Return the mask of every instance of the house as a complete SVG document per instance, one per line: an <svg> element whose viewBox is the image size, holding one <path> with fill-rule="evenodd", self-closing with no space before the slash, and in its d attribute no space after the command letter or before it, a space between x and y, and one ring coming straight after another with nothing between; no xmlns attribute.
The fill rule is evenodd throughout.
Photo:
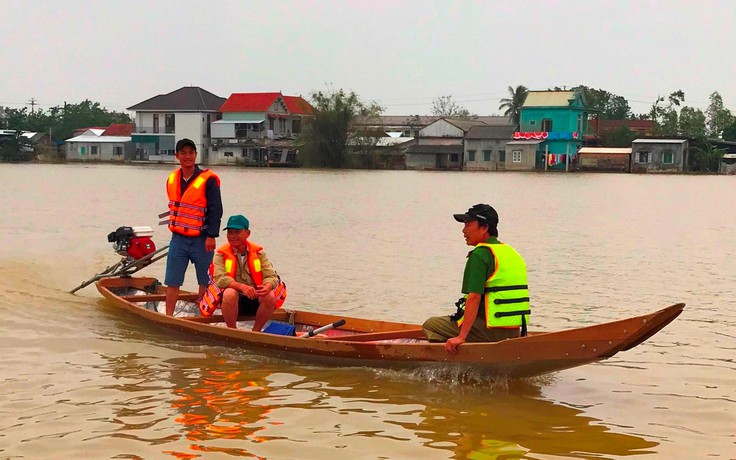
<svg viewBox="0 0 736 460"><path fill-rule="evenodd" d="M719 164L719 174L728 174L732 175L736 174L736 141L728 141L718 138L709 138L707 141L724 153Z"/></svg>
<svg viewBox="0 0 736 460"><path fill-rule="evenodd" d="M133 144L130 136L104 135L106 129L93 128L87 130L79 135L66 140L65 142L66 152L66 159L72 161L103 161L122 162L132 157L134 150Z"/></svg>
<svg viewBox="0 0 736 460"><path fill-rule="evenodd" d="M475 120L461 120L441 118L419 130L417 143L407 148L405 154L406 169L429 169L462 170L463 164L464 139L469 130L475 126L487 126L484 122Z"/></svg>
<svg viewBox="0 0 736 460"><path fill-rule="evenodd" d="M373 117L364 121L358 120L355 122L356 129L374 128L382 130L389 133L398 133L402 137L418 137L421 129L438 120L443 117L437 116L399 115L382 115L377 117ZM510 124L510 118L505 116L477 116L472 120L481 122L491 126L506 126Z"/></svg>
<svg viewBox="0 0 736 460"><path fill-rule="evenodd" d="M355 160L355 166L360 167L374 169L406 169L405 157L405 153L408 147L414 144L415 141L413 137L408 137L400 136L398 132L394 132L390 135L380 132L373 137L353 137L348 142L348 147Z"/></svg>
<svg viewBox="0 0 736 460"><path fill-rule="evenodd" d="M285 96L279 92L270 93L233 93L221 106L222 119L212 123L212 145L210 149L210 164L281 165L293 165L296 161L297 150L295 140L315 111L312 106L300 96Z"/></svg>
<svg viewBox="0 0 736 460"><path fill-rule="evenodd" d="M504 170L506 163L506 144L513 139L513 134L517 128L513 125L505 124L504 125L488 126L474 126L469 129L464 139L464 162L463 169L471 171L489 171Z"/></svg>
<svg viewBox="0 0 736 460"><path fill-rule="evenodd" d="M686 168L689 142L685 139L636 139L632 142L631 161L631 173L668 172L684 172Z"/></svg>
<svg viewBox="0 0 736 460"><path fill-rule="evenodd" d="M519 132L515 133L513 146L508 146L507 151L512 147L521 154L529 149L519 149L526 142L533 146L536 153L535 165L537 169L569 171L576 168L578 150L582 147L584 133L589 132L588 119L589 112L582 92L577 90L563 91L529 91L526 99L520 110L520 123ZM538 139L543 142L537 144Z"/></svg>
<svg viewBox="0 0 736 460"><path fill-rule="evenodd" d="M579 170L584 171L615 172L630 172L630 166L631 148L592 147L583 147L578 151L579 159Z"/></svg>
<svg viewBox="0 0 736 460"><path fill-rule="evenodd" d="M532 139L530 140L516 140L507 142L503 162L503 168L498 168L510 171L531 171L539 169L539 157L545 154L542 145L544 141L540 139Z"/></svg>
<svg viewBox="0 0 736 460"><path fill-rule="evenodd" d="M220 108L226 100L199 87L192 86L181 88L169 93L155 96L126 109L135 112L135 130L131 135L134 146L134 160L172 163L176 162L174 149L177 141L184 138L191 139L196 145L198 153L198 163L208 164L206 156L210 146L210 129L211 123L221 118Z"/></svg>

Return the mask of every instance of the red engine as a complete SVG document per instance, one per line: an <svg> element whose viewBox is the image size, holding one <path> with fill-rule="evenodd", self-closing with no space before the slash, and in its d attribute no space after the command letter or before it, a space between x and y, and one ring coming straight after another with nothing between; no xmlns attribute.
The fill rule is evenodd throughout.
<svg viewBox="0 0 736 460"><path fill-rule="evenodd" d="M135 260L138 260L156 251L155 243L150 239L154 231L149 227L120 227L116 230L108 235L108 241L113 243L113 247L117 253L123 256L128 256Z"/></svg>
<svg viewBox="0 0 736 460"><path fill-rule="evenodd" d="M129 245L127 249L128 254L135 260L141 259L143 257L156 251L155 245L151 238L147 236L143 237L135 237L131 239Z"/></svg>

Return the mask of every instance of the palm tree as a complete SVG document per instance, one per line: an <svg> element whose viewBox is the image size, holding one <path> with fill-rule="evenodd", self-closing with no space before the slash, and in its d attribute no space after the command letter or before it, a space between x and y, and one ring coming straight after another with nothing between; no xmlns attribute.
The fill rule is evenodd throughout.
<svg viewBox="0 0 736 460"><path fill-rule="evenodd" d="M501 99L500 102L499 110L505 109L504 115L510 117L510 120L513 124L518 125L520 120L520 110L527 96L528 90L524 85L518 85L515 89L509 85L508 90L511 97Z"/></svg>

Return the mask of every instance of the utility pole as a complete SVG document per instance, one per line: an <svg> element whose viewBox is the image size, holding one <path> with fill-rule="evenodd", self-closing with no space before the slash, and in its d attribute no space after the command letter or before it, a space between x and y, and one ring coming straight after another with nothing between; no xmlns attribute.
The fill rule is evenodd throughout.
<svg viewBox="0 0 736 460"><path fill-rule="evenodd" d="M29 105L31 105L31 111L32 115L34 113L34 109L37 101L36 102L35 98L31 98L28 104Z"/></svg>

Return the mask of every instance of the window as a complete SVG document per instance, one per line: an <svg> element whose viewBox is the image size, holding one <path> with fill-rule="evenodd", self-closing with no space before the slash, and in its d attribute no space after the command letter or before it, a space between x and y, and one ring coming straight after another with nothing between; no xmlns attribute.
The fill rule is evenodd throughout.
<svg viewBox="0 0 736 460"><path fill-rule="evenodd" d="M165 132L168 133L174 133L175 131L175 115L173 114L166 114L165 117Z"/></svg>
<svg viewBox="0 0 736 460"><path fill-rule="evenodd" d="M300 133L301 127L301 120L297 119L294 119L292 122L292 133L296 134Z"/></svg>
<svg viewBox="0 0 736 460"><path fill-rule="evenodd" d="M468 150L467 153L468 157L468 161L474 162L475 160L475 158L476 150Z"/></svg>
<svg viewBox="0 0 736 460"><path fill-rule="evenodd" d="M244 123L237 123L234 125L235 133L235 137L238 138L246 138L247 136L247 127L248 125Z"/></svg>
<svg viewBox="0 0 736 460"><path fill-rule="evenodd" d="M552 120L550 119L543 119L542 122L542 126L541 128L542 132L551 132L552 130Z"/></svg>
<svg viewBox="0 0 736 460"><path fill-rule="evenodd" d="M530 126L535 126L536 124L536 120L531 120L529 123Z"/></svg>
<svg viewBox="0 0 736 460"><path fill-rule="evenodd" d="M224 157L234 157L233 152L227 151L223 153Z"/></svg>
<svg viewBox="0 0 736 460"><path fill-rule="evenodd" d="M98 155L98 151L99 147L97 146L90 146L90 154L93 155Z"/></svg>
<svg viewBox="0 0 736 460"><path fill-rule="evenodd" d="M158 133L159 131L159 116L158 114L154 114L153 117L153 131L154 133Z"/></svg>
<svg viewBox="0 0 736 460"><path fill-rule="evenodd" d="M516 163L520 163L522 160L522 151L518 150L514 150L513 152L512 150L512 162Z"/></svg>
<svg viewBox="0 0 736 460"><path fill-rule="evenodd" d="M114 155L117 156L122 156L123 152L123 147L119 146L115 146L117 147L114 147Z"/></svg>
<svg viewBox="0 0 736 460"><path fill-rule="evenodd" d="M638 154L638 162L641 163L649 163L649 152L647 151L639 151Z"/></svg>
<svg viewBox="0 0 736 460"><path fill-rule="evenodd" d="M506 151L504 150L499 150L499 156L498 158L499 162L504 162L505 164L505 157Z"/></svg>
<svg viewBox="0 0 736 460"><path fill-rule="evenodd" d="M582 132L583 124L583 118L581 114L580 113L577 117L577 130L578 132Z"/></svg>
<svg viewBox="0 0 736 460"><path fill-rule="evenodd" d="M673 151L671 150L665 150L662 154L662 163L665 164L672 164L674 163L673 158Z"/></svg>
<svg viewBox="0 0 736 460"><path fill-rule="evenodd" d="M450 157L450 161L453 162L458 162L459 160L459 154L451 154Z"/></svg>
<svg viewBox="0 0 736 460"><path fill-rule="evenodd" d="M488 162L491 161L491 157L492 151L490 150L483 150L484 160L484 161Z"/></svg>

